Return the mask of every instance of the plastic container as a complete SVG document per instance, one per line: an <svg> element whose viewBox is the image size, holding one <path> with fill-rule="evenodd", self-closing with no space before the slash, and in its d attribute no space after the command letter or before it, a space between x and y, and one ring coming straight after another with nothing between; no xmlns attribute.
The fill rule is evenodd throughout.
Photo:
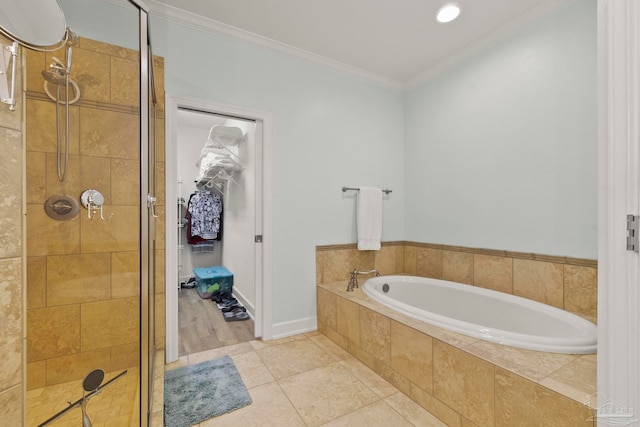
<svg viewBox="0 0 640 427"><path fill-rule="evenodd" d="M196 289L201 298L208 299L217 291L224 293L231 294L233 287L233 274L226 268L222 266L213 266L215 267L199 268L194 268L193 270L196 281Z"/></svg>

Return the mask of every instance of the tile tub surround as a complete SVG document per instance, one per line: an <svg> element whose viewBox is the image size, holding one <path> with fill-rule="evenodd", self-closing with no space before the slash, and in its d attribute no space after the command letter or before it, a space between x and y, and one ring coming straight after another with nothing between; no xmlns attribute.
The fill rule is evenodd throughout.
<svg viewBox="0 0 640 427"><path fill-rule="evenodd" d="M593 411L582 403L596 392L596 356L546 353L504 346L469 337L427 324L396 312L368 298L361 289L346 293L346 281L317 285L318 330L448 425L508 426L513 425L593 425Z"/></svg>
<svg viewBox="0 0 640 427"><path fill-rule="evenodd" d="M525 253L401 241L397 242L383 242L381 251L358 251L355 244L316 246L316 283L328 283L348 280L350 271L354 268L361 270L377 269L384 275L403 273L418 276L452 281L482 287L523 297L564 309L594 321L597 317L597 261L593 260ZM361 276L359 280L361 284L367 277Z"/></svg>

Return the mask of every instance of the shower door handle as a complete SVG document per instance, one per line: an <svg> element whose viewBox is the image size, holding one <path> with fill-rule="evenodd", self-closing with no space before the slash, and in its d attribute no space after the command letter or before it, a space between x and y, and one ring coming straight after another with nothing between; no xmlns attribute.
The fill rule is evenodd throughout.
<svg viewBox="0 0 640 427"><path fill-rule="evenodd" d="M152 217L157 218L161 216L157 214L156 215L155 209L157 200L155 196L153 196L149 193L147 197L147 204L150 211Z"/></svg>

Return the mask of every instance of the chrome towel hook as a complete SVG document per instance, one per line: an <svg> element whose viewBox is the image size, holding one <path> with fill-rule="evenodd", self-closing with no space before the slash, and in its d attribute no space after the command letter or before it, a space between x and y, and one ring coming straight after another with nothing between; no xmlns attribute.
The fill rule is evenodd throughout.
<svg viewBox="0 0 640 427"><path fill-rule="evenodd" d="M86 189L82 194L80 199L82 204L88 211L88 217L91 221L95 216L96 212L99 211L100 217L101 220L106 221L110 220L113 217L113 213L110 214L108 218L105 218L103 212L103 205L105 200L103 195L97 190L91 189Z"/></svg>

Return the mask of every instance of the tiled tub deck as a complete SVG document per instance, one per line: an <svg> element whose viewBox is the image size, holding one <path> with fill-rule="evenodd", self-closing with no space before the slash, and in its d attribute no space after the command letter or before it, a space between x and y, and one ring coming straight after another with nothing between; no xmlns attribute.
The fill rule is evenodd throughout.
<svg viewBox="0 0 640 427"><path fill-rule="evenodd" d="M500 345L469 337L430 325L394 311L368 298L359 287L353 292L346 292L346 281L319 283L317 287L318 330L360 360L399 389L413 400L451 426L521 426L528 425L551 426L595 426L594 413L585 403L596 391L596 355L574 355L539 352Z"/></svg>

